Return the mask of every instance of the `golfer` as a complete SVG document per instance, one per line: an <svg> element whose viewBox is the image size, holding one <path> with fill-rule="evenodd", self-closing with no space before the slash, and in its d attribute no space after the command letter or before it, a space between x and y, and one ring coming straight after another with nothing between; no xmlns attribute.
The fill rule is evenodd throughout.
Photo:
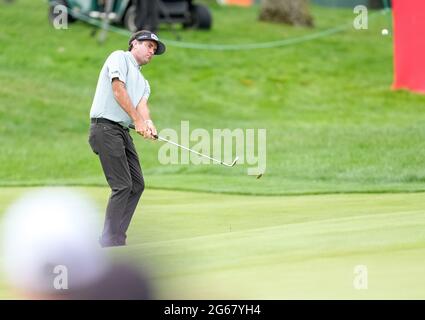
<svg viewBox="0 0 425 320"><path fill-rule="evenodd" d="M155 55L159 55L165 53L165 46L153 32L143 30L135 33L130 37L128 52L116 51L110 54L103 66L100 73L95 94L90 113L91 122L89 139L89 143L94 153L98 155L106 179L111 189L111 193L106 211L104 227L100 240L101 247L119 246L126 245L126 233L135 210L144 189L144 180L137 153L128 129L129 125L133 124L137 133L148 139L153 139L157 132L151 119L148 107L148 100L150 93L150 87L148 82L140 72L141 66L148 64Z"/></svg>

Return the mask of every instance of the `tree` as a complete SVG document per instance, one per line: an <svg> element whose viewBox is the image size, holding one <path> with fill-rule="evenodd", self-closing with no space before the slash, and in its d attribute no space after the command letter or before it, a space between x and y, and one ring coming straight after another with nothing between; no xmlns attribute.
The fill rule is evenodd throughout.
<svg viewBox="0 0 425 320"><path fill-rule="evenodd" d="M309 11L308 0L262 0L261 10L259 18L260 20L265 21L284 23L292 25L297 25L313 27L313 19Z"/></svg>

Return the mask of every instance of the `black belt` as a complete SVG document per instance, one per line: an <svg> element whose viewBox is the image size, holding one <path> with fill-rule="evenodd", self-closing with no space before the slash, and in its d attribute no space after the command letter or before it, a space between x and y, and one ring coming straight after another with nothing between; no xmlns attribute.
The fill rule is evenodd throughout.
<svg viewBox="0 0 425 320"><path fill-rule="evenodd" d="M119 123L105 118L91 118L91 123L97 124L95 123L101 123L117 125L124 129L128 130L128 128L123 126Z"/></svg>

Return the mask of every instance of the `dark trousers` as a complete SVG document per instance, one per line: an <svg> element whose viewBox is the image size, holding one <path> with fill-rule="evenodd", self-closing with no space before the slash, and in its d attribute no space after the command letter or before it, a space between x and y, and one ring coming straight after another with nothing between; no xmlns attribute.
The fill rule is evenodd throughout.
<svg viewBox="0 0 425 320"><path fill-rule="evenodd" d="M100 241L102 246L106 246L125 245L126 233L139 200L144 190L144 180L137 153L134 146L132 138L129 133L128 129L125 129L118 124L100 123L92 123L90 129L89 143L94 153L98 155L107 181L111 189L111 193L106 211L104 229Z"/></svg>
<svg viewBox="0 0 425 320"><path fill-rule="evenodd" d="M159 14L159 10L157 0L136 0L136 19L135 23L138 31L141 30L147 30L155 33L158 26Z"/></svg>

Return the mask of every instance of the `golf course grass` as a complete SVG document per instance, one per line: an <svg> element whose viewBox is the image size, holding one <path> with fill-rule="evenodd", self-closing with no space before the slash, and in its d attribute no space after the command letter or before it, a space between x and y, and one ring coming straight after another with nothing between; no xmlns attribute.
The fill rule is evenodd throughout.
<svg viewBox="0 0 425 320"><path fill-rule="evenodd" d="M402 91L392 91L393 69L391 15L370 11L369 30L352 29L352 9L332 9L311 5L316 28L291 27L257 21L258 5L251 8L223 7L211 4L214 22L212 31L179 30L182 43L240 45L296 39L322 33L328 35L275 48L225 51L182 48L172 43L173 33L163 27L158 33L168 46L166 54L156 58L142 71L151 84L150 110L158 130L173 129L180 133L181 121L190 121L190 129L203 128L212 134L214 129L267 129L267 168L261 180L247 175L248 163L242 162L231 168L215 165L161 165L157 157L161 142L146 141L132 133L140 157L146 182L146 189L129 230L127 247L106 249L112 259L130 258L147 273L159 299L425 299L425 164L425 96ZM109 191L98 160L88 145L89 112L100 69L110 52L127 47L127 36L109 31L106 43L100 45L90 34L94 27L79 21L65 30L56 30L47 23L47 1L20 0L13 3L0 2L0 225L6 208L24 193L40 186L67 186L87 195L99 205L99 218L103 219ZM355 289L355 266L367 267L367 289ZM0 276L0 299L21 298L7 284L4 276ZM381 35L382 28L390 29L390 36ZM344 25L343 31L326 33Z"/></svg>
<svg viewBox="0 0 425 320"><path fill-rule="evenodd" d="M214 129L267 129L267 167L261 183L247 174L247 168L254 167L243 162L231 169L215 165L161 165L158 160L158 151L161 144L134 137L150 187L198 191L268 195L349 192L381 192L424 191L425 169L422 162L425 157L425 97L401 91L390 91L393 76L392 59L392 37L380 35L383 28L391 28L391 13L383 14L370 11L369 30L352 29L353 12L349 9L333 9L311 6L316 28L304 28L264 23L257 20L258 6L247 8L211 6L214 18L214 28L208 32L189 30L180 32L182 43L242 45L296 39L327 31L339 26L347 26L343 31L296 44L273 48L232 51L200 50L180 48L170 44L165 55L157 57L142 70L152 87L150 102L151 114L159 130L170 128L180 132L181 121L189 121L190 129L203 128L211 134ZM90 34L94 27L82 22L71 24L67 30L56 30L47 23L47 4L39 1L22 0L11 4L1 3L0 64L0 146L0 186L39 185L106 185L100 167L87 142L90 108L101 66L111 51L127 48L127 37L110 31L106 43L100 45ZM176 38L164 27L158 34L165 41ZM18 36L29 31L31 36L25 38L24 47Z"/></svg>
<svg viewBox="0 0 425 320"><path fill-rule="evenodd" d="M128 234L128 247L107 249L112 258L128 258L144 268L155 288L157 298L164 299L425 299L423 268L425 261L425 206L422 193L373 195L365 194L264 197L171 191L147 190L138 208ZM109 191L106 187L77 188L98 204L101 219ZM0 213L17 197L32 189L28 188L0 188ZM368 278L367 289L356 289L353 284L356 277L353 269L359 265L366 266ZM0 286L0 298L16 298L3 281Z"/></svg>

